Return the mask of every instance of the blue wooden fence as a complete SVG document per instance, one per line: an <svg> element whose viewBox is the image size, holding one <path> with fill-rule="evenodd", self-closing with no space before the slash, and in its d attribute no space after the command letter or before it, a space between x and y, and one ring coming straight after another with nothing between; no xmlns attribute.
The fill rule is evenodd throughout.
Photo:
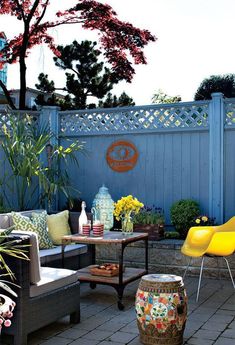
<svg viewBox="0 0 235 345"><path fill-rule="evenodd" d="M212 101L154 105L138 107L87 110L62 112L56 107L43 107L40 116L40 121L49 123L52 129L58 136L58 143L65 144L66 137L72 140L77 139L85 142L86 154L77 154L80 165L79 169L71 167L68 172L74 186L81 192L80 197L85 200L89 208L99 188L104 183L109 189L112 198L116 200L125 195L132 194L145 204L150 206L154 204L164 209L168 224L170 220L169 211L173 202L182 199L192 198L200 203L202 212L216 218L217 222L222 222L235 214L235 161L233 151L233 144L235 137L235 99L224 100L222 93L213 94ZM134 144L140 154L134 168L126 172L117 172L111 169L106 161L106 152L110 145L117 140L125 140ZM60 207L66 201L60 195L59 200ZM0 125L6 121L0 119Z"/></svg>

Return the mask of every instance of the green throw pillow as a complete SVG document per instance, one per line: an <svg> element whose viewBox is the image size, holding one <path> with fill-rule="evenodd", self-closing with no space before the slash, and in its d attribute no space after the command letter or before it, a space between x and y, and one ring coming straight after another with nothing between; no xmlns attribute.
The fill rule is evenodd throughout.
<svg viewBox="0 0 235 345"><path fill-rule="evenodd" d="M39 248L42 249L46 249L53 248L54 246L49 236L49 234L47 228L47 213L48 212L45 211L38 213L32 213L32 215L31 219L16 212L11 212L14 226L18 230L27 231L31 231L36 233L38 236L39 244Z"/></svg>
<svg viewBox="0 0 235 345"><path fill-rule="evenodd" d="M60 245L62 241L62 236L69 235L71 235L71 232L69 224L69 213L68 209L63 211L56 214L48 215L47 217L48 231L50 236L52 240L54 245Z"/></svg>

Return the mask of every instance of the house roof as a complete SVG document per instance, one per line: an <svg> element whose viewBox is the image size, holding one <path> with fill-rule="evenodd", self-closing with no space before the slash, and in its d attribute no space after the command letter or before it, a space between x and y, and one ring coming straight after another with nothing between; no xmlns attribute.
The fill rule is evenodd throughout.
<svg viewBox="0 0 235 345"><path fill-rule="evenodd" d="M30 92L30 93L35 94L36 97L39 94L44 93L39 90L33 88L27 87L26 90L26 92ZM18 94L20 91L20 89L13 89L9 90L10 94ZM54 93L56 97L61 98L59 99L64 99L65 96L59 93Z"/></svg>

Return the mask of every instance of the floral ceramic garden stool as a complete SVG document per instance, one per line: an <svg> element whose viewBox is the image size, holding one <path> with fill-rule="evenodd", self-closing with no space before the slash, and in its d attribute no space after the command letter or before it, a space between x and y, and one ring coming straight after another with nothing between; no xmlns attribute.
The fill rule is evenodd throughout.
<svg viewBox="0 0 235 345"><path fill-rule="evenodd" d="M187 317L187 297L183 282L182 277L174 275L158 274L150 274L142 277L136 295L136 300L135 305L137 317L137 322L140 334L140 340L143 344L164 345L181 345L183 342L183 334Z"/></svg>

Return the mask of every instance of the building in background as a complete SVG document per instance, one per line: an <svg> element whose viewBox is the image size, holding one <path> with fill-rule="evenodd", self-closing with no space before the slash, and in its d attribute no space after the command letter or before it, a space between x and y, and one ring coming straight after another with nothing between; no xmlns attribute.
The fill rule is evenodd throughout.
<svg viewBox="0 0 235 345"><path fill-rule="evenodd" d="M6 87L7 85L7 64L5 64L1 70L0 68L0 78L5 85ZM3 49L6 43L6 36L4 32L0 32L0 50Z"/></svg>
<svg viewBox="0 0 235 345"><path fill-rule="evenodd" d="M27 87L26 90L26 97L25 104L28 109L31 109L36 107L35 100L36 97L38 96L39 92L38 90L32 89ZM12 100L12 101L16 108L19 108L19 104L20 90L18 89L11 89L10 91L9 89L10 96Z"/></svg>
<svg viewBox="0 0 235 345"><path fill-rule="evenodd" d="M26 99L25 104L28 109L40 109L40 106L37 106L35 102L35 100L40 93L41 95L41 91L39 91L39 90L27 87L26 90ZM12 100L12 101L16 108L19 108L19 104L20 90L18 89L11 89L10 91L9 89L10 96ZM54 93L57 98L62 100L64 99L64 95L56 93ZM50 96L51 98L51 94L47 94L46 96L45 94L45 100L47 100Z"/></svg>
<svg viewBox="0 0 235 345"><path fill-rule="evenodd" d="M27 87L26 90L26 107L29 109L37 109L41 107L36 105L35 100L37 97L41 92L38 90L31 88ZM13 103L17 109L19 106L19 98L20 90L18 89L11 89L13 90L9 90L10 96L12 99ZM0 68L0 79L4 84L7 88L7 64L5 64L1 70ZM0 51L4 48L7 39L5 33L2 31L0 31ZM0 104L7 104L8 102L3 91L1 87L0 88ZM55 93L55 96L59 99L63 100L64 99L64 95L59 94ZM48 94L44 97L46 101L50 96L51 98L51 94Z"/></svg>

